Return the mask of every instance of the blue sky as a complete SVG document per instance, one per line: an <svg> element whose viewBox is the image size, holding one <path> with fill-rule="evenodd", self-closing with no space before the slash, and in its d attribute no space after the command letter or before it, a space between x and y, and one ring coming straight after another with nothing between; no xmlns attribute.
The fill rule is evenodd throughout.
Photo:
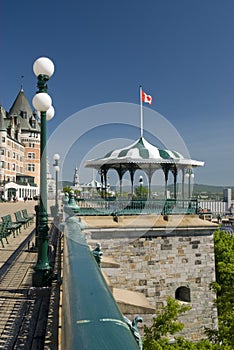
<svg viewBox="0 0 234 350"><path fill-rule="evenodd" d="M41 56L51 57L56 67L55 73L49 82L49 90L56 112L54 119L48 123L48 137L71 116L93 106L116 102L139 104L139 85L141 84L146 92L153 96L153 105L149 108L161 114L177 131L183 140L192 158L205 161L205 166L196 171L195 182L225 186L234 185L234 140L233 136L234 116L234 4L233 0L158 0L78 1L23 1L1 0L1 29L0 102L8 111L19 90L22 81L26 96L31 100L36 90L36 79L32 70L32 65L35 59ZM110 126L106 129L89 126L76 147L76 142L71 146L64 163L63 177L68 180L72 179L75 165L79 165L88 153L90 145L103 142L106 154L110 145L105 143L108 138L124 138L130 142L138 137L138 128L119 128L119 136L111 129L118 120L118 116L110 116ZM62 147L63 138L69 138L69 129L65 129L64 135L57 142ZM80 124L88 123L87 118L80 116ZM139 125L139 116L136 112L136 125ZM145 113L145 123L151 124ZM126 123L129 118L126 112Z"/></svg>

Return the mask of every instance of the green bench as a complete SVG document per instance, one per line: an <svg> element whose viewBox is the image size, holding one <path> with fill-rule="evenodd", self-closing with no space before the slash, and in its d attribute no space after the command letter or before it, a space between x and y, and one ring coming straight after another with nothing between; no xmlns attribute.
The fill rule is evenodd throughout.
<svg viewBox="0 0 234 350"><path fill-rule="evenodd" d="M4 222L0 223L0 240L3 248L5 247L3 242L3 238L5 238L5 239L8 245L9 243L7 238L8 234L8 231L9 233L7 226L7 222Z"/></svg>
<svg viewBox="0 0 234 350"><path fill-rule="evenodd" d="M24 228L27 228L29 225L29 219L26 219L22 217L21 211L18 211L14 213L15 217L17 223L20 223L24 225Z"/></svg>
<svg viewBox="0 0 234 350"><path fill-rule="evenodd" d="M29 216L27 210L28 209L23 209L22 212L23 218L27 220L28 220L29 224L32 224L34 220L34 216Z"/></svg>
<svg viewBox="0 0 234 350"><path fill-rule="evenodd" d="M3 216L2 218L2 222L7 224L7 228L8 232L12 233L14 238L16 233L17 234L20 233L21 223L13 222L11 217L12 216L8 214L8 215Z"/></svg>

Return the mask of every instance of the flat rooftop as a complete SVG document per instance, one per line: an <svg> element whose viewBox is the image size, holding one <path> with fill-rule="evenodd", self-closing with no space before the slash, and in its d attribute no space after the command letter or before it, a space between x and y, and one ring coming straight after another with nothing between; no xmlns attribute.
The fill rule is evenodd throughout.
<svg viewBox="0 0 234 350"><path fill-rule="evenodd" d="M169 215L165 216L161 215L134 215L132 216L120 216L116 218L109 216L81 216L81 219L87 229L113 229L134 228L138 229L142 228L157 229L169 229L171 230L176 228L179 229L190 229L194 228L199 229L208 229L215 230L218 226L217 224L210 221L201 219L196 215Z"/></svg>

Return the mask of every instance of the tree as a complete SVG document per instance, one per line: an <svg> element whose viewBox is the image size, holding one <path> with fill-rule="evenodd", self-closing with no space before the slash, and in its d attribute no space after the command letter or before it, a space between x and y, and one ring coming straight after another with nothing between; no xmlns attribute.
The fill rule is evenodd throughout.
<svg viewBox="0 0 234 350"><path fill-rule="evenodd" d="M222 344L224 346L229 346L234 349L234 279L234 236L231 234L221 230L217 230L214 234L215 257L216 273L216 282L212 283L212 288L217 294L216 304L218 309L218 330L207 329L206 332L210 340L218 344Z"/></svg>
<svg viewBox="0 0 234 350"><path fill-rule="evenodd" d="M71 190L71 187L69 186L65 186L63 189L64 194L65 193L68 193L69 194Z"/></svg>
<svg viewBox="0 0 234 350"><path fill-rule="evenodd" d="M204 339L199 341L195 343L182 337L176 337L173 341L169 340L169 336L173 335L182 330L184 326L181 322L177 320L179 316L190 309L190 306L185 305L181 305L178 301L172 298L168 298L167 305L163 307L161 311L157 317L153 318L153 323L151 327L144 326L144 330L143 347L144 350L232 350L233 347L227 344L212 344L208 339Z"/></svg>
<svg viewBox="0 0 234 350"><path fill-rule="evenodd" d="M81 192L80 190L75 189L74 192L76 198L78 198L80 196Z"/></svg>
<svg viewBox="0 0 234 350"><path fill-rule="evenodd" d="M144 326L144 331L143 348L149 350L158 350L167 345L169 345L169 341L167 337L168 335L172 335L182 330L184 326L180 321L177 321L178 316L183 313L189 310L190 306L185 305L181 305L178 301L172 298L167 298L167 305L163 307L161 311L159 312L158 316L153 318L153 323L150 327Z"/></svg>
<svg viewBox="0 0 234 350"><path fill-rule="evenodd" d="M146 199L148 195L148 189L146 187L142 186L139 186L135 188L135 197L138 199Z"/></svg>
<svg viewBox="0 0 234 350"><path fill-rule="evenodd" d="M217 296L216 303L218 310L218 329L206 329L206 334L208 338L195 343L180 337L175 339L174 343L170 344L168 337L183 329L183 325L177 321L177 317L186 310L173 299L169 298L167 304L162 310L157 317L153 318L153 323L151 327L144 327L145 334L144 339L144 350L168 350L177 349L183 350L187 349L196 350L230 350L234 349L234 262L234 235L223 231L217 230L214 234L214 240L216 275L216 281L211 284L211 288L216 292Z"/></svg>

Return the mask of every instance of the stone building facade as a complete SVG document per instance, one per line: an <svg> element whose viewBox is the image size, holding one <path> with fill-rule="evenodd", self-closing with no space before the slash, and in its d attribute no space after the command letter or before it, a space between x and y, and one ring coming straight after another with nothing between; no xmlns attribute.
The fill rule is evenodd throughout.
<svg viewBox="0 0 234 350"><path fill-rule="evenodd" d="M143 293L155 310L155 315L165 303L168 297L173 297L181 302L191 306L191 310L182 316L181 320L185 326L182 334L189 339L196 340L204 338L204 327L217 328L217 312L214 303L215 294L210 290L210 283L215 281L215 266L213 232L216 226L208 221L201 220L197 217L187 217L180 222L178 227L168 230L168 220L163 224L163 218L159 219L154 227L149 229L132 229L128 227L123 230L123 223L112 231L110 227L105 229L99 229L92 221L91 238L100 242L104 254L118 262L119 268L104 268L112 287L121 288ZM141 315L146 325L152 324L152 314ZM133 318L131 314L126 317ZM90 222L86 222L87 228Z"/></svg>

